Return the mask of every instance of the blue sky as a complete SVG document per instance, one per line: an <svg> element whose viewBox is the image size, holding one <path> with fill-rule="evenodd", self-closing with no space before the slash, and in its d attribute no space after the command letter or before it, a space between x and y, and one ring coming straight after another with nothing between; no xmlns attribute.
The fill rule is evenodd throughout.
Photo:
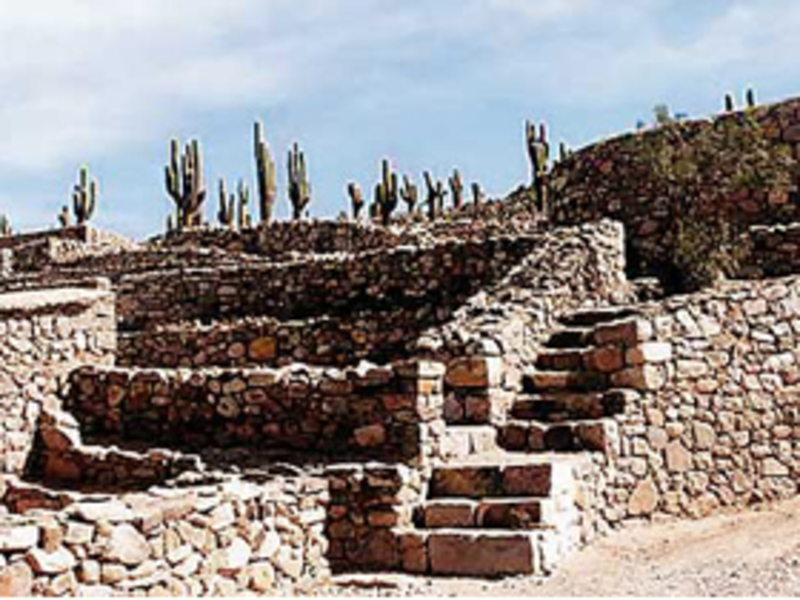
<svg viewBox="0 0 800 600"><path fill-rule="evenodd" d="M380 157L387 156L403 171L417 175L429 168L442 177L457 165L467 181L479 180L492 195L502 195L527 178L522 125L526 118L547 120L554 143L564 139L572 148L632 128L638 119L650 119L652 106L664 102L676 111L704 117L720 109L724 93L754 86L761 101L774 101L800 92L800 3L774 0L403 0L0 0L0 213L9 213L16 230L49 227L68 197L80 163L87 162L102 184L96 223L139 238L159 231L172 208L162 185L169 138L197 136L203 143L210 197L205 211L210 219L216 212L216 178L253 180L251 128L254 117L263 118L280 170L280 216L289 213L285 196L285 151L297 139L307 153L314 192L312 214L331 217L347 206L345 184L354 179L370 190L378 177Z"/></svg>

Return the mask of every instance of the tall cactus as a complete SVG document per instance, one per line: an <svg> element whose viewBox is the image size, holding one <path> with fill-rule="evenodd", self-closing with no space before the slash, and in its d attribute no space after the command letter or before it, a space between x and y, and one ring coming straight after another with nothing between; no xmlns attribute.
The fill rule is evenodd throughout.
<svg viewBox="0 0 800 600"><path fill-rule="evenodd" d="M745 99L746 107L751 109L756 107L756 102L755 91L751 88L747 88L745 95Z"/></svg>
<svg viewBox="0 0 800 600"><path fill-rule="evenodd" d="M382 161L382 178L375 188L375 201L378 211L378 215L383 225L388 226L391 220L391 215L397 207L399 203L399 182L397 173L392 171L390 162L387 158Z"/></svg>
<svg viewBox="0 0 800 600"><path fill-rule="evenodd" d="M733 95L729 93L727 93L724 100L725 108L725 112L733 112L735 109L735 103Z"/></svg>
<svg viewBox="0 0 800 600"><path fill-rule="evenodd" d="M234 198L232 194L229 196L227 192L225 182L223 178L220 178L219 183L219 206L217 214L217 217L220 224L227 228L232 229L234 225Z"/></svg>
<svg viewBox="0 0 800 600"><path fill-rule="evenodd" d="M472 198L473 198L472 203L473 212L476 217L479 214L481 205L483 204L484 198L484 193L479 182L474 182L471 184Z"/></svg>
<svg viewBox="0 0 800 600"><path fill-rule="evenodd" d="M449 179L449 184L452 196L453 209L460 210L463 205L463 197L464 187L460 172L456 169L453 174Z"/></svg>
<svg viewBox="0 0 800 600"><path fill-rule="evenodd" d="M227 192L224 179L221 178L219 182L219 209L217 215L220 224L228 228L233 229L235 225L241 230L251 226L251 219L249 211L250 192L243 180L239 180L236 194Z"/></svg>
<svg viewBox="0 0 800 600"><path fill-rule="evenodd" d="M352 210L353 220L358 221L360 220L361 212L365 204L362 191L358 184L354 182L350 182L347 187L347 191L350 198Z"/></svg>
<svg viewBox="0 0 800 600"><path fill-rule="evenodd" d="M88 166L82 166L79 171L79 176L78 183L73 187L72 198L73 211L78 225L82 225L89 221L94 213L99 187L96 179L90 180Z"/></svg>
<svg viewBox="0 0 800 600"><path fill-rule="evenodd" d="M70 224L70 210L68 206L64 205L61 210L58 216L59 223L62 228L67 228Z"/></svg>
<svg viewBox="0 0 800 600"><path fill-rule="evenodd" d="M308 177L305 155L300 149L298 144L294 143L292 148L288 154L289 198L292 206L293 218L295 221L301 219L304 211L309 204L311 199L311 188Z"/></svg>
<svg viewBox="0 0 800 600"><path fill-rule="evenodd" d="M428 209L428 218L432 221L436 219L442 212L445 198L447 193L441 180L434 181L430 173L426 171L424 174L424 179L426 184L427 192L426 204Z"/></svg>
<svg viewBox="0 0 800 600"><path fill-rule="evenodd" d="M6 237L11 235L12 231L11 224L9 219L7 215L3 214L4 215L0 215L0 237Z"/></svg>
<svg viewBox="0 0 800 600"><path fill-rule="evenodd" d="M173 139L170 144L170 162L165 168L165 177L166 189L176 206L176 221L175 225L179 230L185 227L196 227L202 225L202 206L206 196L206 191L204 187L202 157L198 140L193 140L186 145L181 155L179 140Z"/></svg>
<svg viewBox="0 0 800 600"><path fill-rule="evenodd" d="M403 185L400 191L401 198L406 205L408 215L413 214L418 203L419 193L418 187L414 184L408 175L404 175L403 180Z"/></svg>
<svg viewBox="0 0 800 600"><path fill-rule="evenodd" d="M548 140L546 127L544 123L540 124L538 131L536 125L529 120L526 124L526 135L527 147L532 169L532 181L536 198L537 209L541 211L545 210L547 199L548 177L548 163L550 155L550 145Z"/></svg>
<svg viewBox="0 0 800 600"><path fill-rule="evenodd" d="M250 197L250 191L244 180L240 179L238 183L237 191L238 197L238 226L240 231L252 226L252 222L249 209Z"/></svg>
<svg viewBox="0 0 800 600"><path fill-rule="evenodd" d="M256 166L260 218L261 222L269 224L272 218L277 191L277 182L276 167L264 135L262 123L257 121L254 126L254 146Z"/></svg>

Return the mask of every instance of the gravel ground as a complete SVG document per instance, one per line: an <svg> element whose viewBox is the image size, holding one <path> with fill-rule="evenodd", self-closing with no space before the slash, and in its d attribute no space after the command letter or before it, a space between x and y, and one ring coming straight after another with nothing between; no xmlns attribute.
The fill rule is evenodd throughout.
<svg viewBox="0 0 800 600"><path fill-rule="evenodd" d="M744 513L719 515L699 521L675 521L632 526L594 543L565 562L555 576L546 580L527 578L490 582L480 580L415 578L402 576L385 576L339 579L339 586L329 592L336 595L381 596L416 595L459 596L793 596L800 595L800 498Z"/></svg>

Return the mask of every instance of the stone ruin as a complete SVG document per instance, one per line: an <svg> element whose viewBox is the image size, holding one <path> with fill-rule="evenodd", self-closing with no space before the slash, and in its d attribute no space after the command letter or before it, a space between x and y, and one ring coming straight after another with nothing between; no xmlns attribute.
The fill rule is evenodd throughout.
<svg viewBox="0 0 800 600"><path fill-rule="evenodd" d="M649 228L643 241L640 203L623 215L606 204L599 187L590 219L569 216L570 223L507 209L500 216L381 226L335 222L275 223L241 231L200 228L136 243L88 226L0 238L0 448L0 595L155 595L307 594L327 590L334 574L385 571L423 575L495 577L550 574L572 551L628 521L660 517L693 518L798 494L800 419L800 274L795 223L774 223L768 206L748 223L756 247L742 277L695 294L663 297L656 283L626 270L626 248L654 243ZM601 145L571 158L587 165Z"/></svg>

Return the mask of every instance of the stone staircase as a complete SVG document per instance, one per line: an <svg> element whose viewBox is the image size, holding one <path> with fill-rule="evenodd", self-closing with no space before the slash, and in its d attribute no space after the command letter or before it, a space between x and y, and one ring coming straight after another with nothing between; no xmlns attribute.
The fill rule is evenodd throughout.
<svg viewBox="0 0 800 600"><path fill-rule="evenodd" d="M624 367L624 356L617 356L603 338L604 327L616 328L633 314L628 310L615 308L576 312L562 320L562 328L551 335L532 372L523 375L522 391L515 400L504 423L448 426L445 434L455 456L443 465L434 466L426 497L415 513L415 535L421 537L427 549L429 575L487 577L550 574L557 563L581 545L581 526L579 500L582 474L592 467L592 453L613 451L617 443L616 424L611 417L625 409L626 390L612 388L610 374Z"/></svg>
<svg viewBox="0 0 800 600"><path fill-rule="evenodd" d="M416 533L427 547L428 573L438 576L496 577L522 575L537 575L549 572L562 556L578 546L580 541L579 516L574 502L575 466L580 459L540 455L519 455L478 454L434 468L426 500L419 506L415 516Z"/></svg>

